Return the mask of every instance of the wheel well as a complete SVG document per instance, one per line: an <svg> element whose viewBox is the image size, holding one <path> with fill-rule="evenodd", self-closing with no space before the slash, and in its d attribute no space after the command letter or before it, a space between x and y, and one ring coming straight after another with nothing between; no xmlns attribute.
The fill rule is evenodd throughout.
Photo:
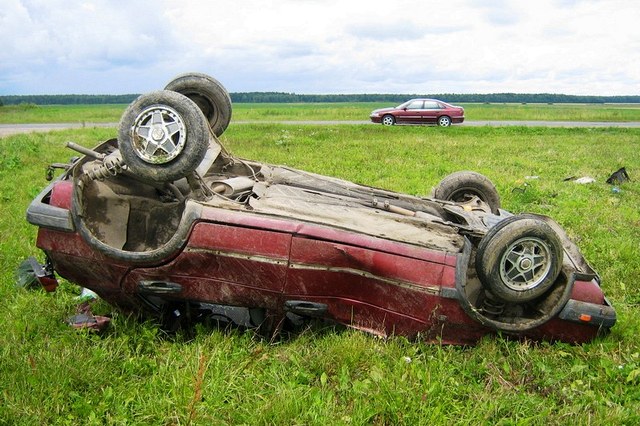
<svg viewBox="0 0 640 426"><path fill-rule="evenodd" d="M576 278L575 274L563 269L560 273L551 289L544 295L533 301L525 303L520 303L493 301L487 296L487 292L476 275L476 269L469 265L474 262L475 253L471 241L465 238L465 245L457 264L456 279L457 296L463 310L472 318L486 326L500 331L520 333L538 327L557 315L569 299Z"/></svg>

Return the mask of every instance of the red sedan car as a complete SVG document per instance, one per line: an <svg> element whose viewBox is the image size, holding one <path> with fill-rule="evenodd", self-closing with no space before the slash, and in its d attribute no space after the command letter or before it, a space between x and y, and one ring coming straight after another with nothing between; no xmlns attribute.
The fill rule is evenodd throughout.
<svg viewBox="0 0 640 426"><path fill-rule="evenodd" d="M137 98L122 115L117 139L105 141L92 150L71 145L85 156L69 164L66 171L36 197L27 210L27 221L39 227L37 245L47 255L44 266L32 261L34 275L49 289L56 288L56 274L96 292L100 297L126 311L144 311L161 317L165 324L187 324L190 319L217 318L272 334L289 325L317 317L383 336L399 335L452 344L470 344L495 331L526 338L584 342L615 325L616 315L600 288L600 279L557 223L545 216L512 214L502 210L496 189L486 177L472 172L458 172L443 179L430 198L411 196L284 167L236 158L223 148L216 136L226 128L232 110L226 93L217 81L199 74L181 76L181 84Z"/></svg>
<svg viewBox="0 0 640 426"><path fill-rule="evenodd" d="M436 124L442 127L447 127L454 123L462 123L464 120L464 108L458 106L454 106L439 100L431 99L412 99L394 108L385 108L372 111L370 118L372 122L389 126L397 124Z"/></svg>

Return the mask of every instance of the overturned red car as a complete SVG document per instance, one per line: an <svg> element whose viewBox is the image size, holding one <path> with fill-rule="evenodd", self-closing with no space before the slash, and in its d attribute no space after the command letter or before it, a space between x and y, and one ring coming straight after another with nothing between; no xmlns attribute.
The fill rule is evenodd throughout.
<svg viewBox="0 0 640 426"><path fill-rule="evenodd" d="M71 145L84 156L68 164L65 171L30 203L26 220L38 227L37 245L47 255L44 265L34 264L33 273L50 289L55 288L56 274L93 291L108 302L126 311L144 311L174 324L208 316L273 334L287 326L316 317L383 336L398 335L446 344L472 344L485 335L496 332L534 340L587 341L615 325L616 315L600 288L600 279L557 223L542 215L514 215L500 208L500 199L493 184L484 176L471 172L459 172L444 178L428 198L407 195L285 167L237 158L226 151L218 139L232 118L229 94L217 80L203 74L192 73L178 76L164 90L140 96L123 113L117 138L102 142L93 150Z"/></svg>

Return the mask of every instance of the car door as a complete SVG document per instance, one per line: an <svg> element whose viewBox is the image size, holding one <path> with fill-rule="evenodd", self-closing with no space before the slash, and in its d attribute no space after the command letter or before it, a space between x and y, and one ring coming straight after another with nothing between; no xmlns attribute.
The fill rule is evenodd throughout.
<svg viewBox="0 0 640 426"><path fill-rule="evenodd" d="M434 101L425 101L424 104L421 117L421 123L426 124L432 124L436 123L442 109L439 103Z"/></svg>
<svg viewBox="0 0 640 426"><path fill-rule="evenodd" d="M200 222L195 225L185 248L170 262L161 266L136 268L127 276L123 285L125 292L163 299L193 301L235 306L258 307L277 310L281 308L281 293L285 283L291 239L291 233L264 229L255 229L235 224Z"/></svg>
<svg viewBox="0 0 640 426"><path fill-rule="evenodd" d="M397 113L396 118L396 122L400 124L417 124L421 122L422 118L422 113L424 101L420 100L415 100L408 103Z"/></svg>
<svg viewBox="0 0 640 426"><path fill-rule="evenodd" d="M415 335L430 329L439 301L440 286L445 275L453 281L453 267L447 264L446 255L420 249L401 247L392 242L376 240L368 237L359 237L358 245L316 239L295 235L292 240L290 263L284 292L285 308L295 313L330 319L354 328L380 335L400 334ZM406 252L402 254L395 254L396 249Z"/></svg>

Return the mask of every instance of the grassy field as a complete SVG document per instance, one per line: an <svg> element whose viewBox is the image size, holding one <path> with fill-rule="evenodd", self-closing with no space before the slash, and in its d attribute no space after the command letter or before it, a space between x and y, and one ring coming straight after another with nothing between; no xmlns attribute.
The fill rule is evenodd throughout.
<svg viewBox="0 0 640 426"><path fill-rule="evenodd" d="M503 206L514 212L530 211L550 215L560 222L603 278L603 288L618 311L618 322L610 335L581 346L510 341L498 336L483 339L475 348L444 347L396 338L381 340L354 331L314 330L270 343L247 333L197 329L191 334L166 337L153 322L141 322L99 303L95 310L113 317L111 328L101 336L74 331L63 320L74 312L79 288L65 281L55 294L14 289L13 271L22 258L36 253L34 228L23 219L26 206L45 184L44 171L48 163L65 161L74 154L61 147L70 139L88 147L115 135L111 129L87 129L0 138L0 326L0 424L319 424L569 424L638 424L640 420L640 286L640 197L638 144L640 129L463 128L281 125L271 124L232 124L221 139L235 155L283 164L414 194L427 194L444 175L464 168L484 173L494 181L503 197ZM603 181L620 166L626 166L633 181L623 184L617 193ZM568 177L592 176L597 182L586 186L563 180Z"/></svg>
<svg viewBox="0 0 640 426"><path fill-rule="evenodd" d="M465 108L466 120L538 120L561 121L593 121L616 122L640 121L640 104L608 104L604 105L568 104L462 104ZM373 109L392 106L378 103L310 103L306 104L233 104L233 121L278 121L337 120L369 120L369 114ZM117 122L127 105L55 105L51 106L19 105L0 107L0 124L16 123Z"/></svg>

